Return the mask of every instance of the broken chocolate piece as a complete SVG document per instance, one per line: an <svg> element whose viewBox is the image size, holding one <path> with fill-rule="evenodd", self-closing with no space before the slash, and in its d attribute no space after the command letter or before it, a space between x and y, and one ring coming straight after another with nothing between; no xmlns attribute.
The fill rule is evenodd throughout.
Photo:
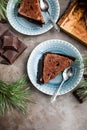
<svg viewBox="0 0 87 130"><path fill-rule="evenodd" d="M0 54L1 58L3 58L0 62L0 63L5 64L12 64L18 57L27 47L24 43L21 42L15 34L8 30L7 30L1 38L0 41Z"/></svg>
<svg viewBox="0 0 87 130"><path fill-rule="evenodd" d="M2 54L4 50L3 51L2 46L3 44L1 38L0 41L0 57L1 55Z"/></svg>
<svg viewBox="0 0 87 130"><path fill-rule="evenodd" d="M0 61L1 64L9 65L10 63L5 59L4 59Z"/></svg>
<svg viewBox="0 0 87 130"><path fill-rule="evenodd" d="M17 43L18 52L21 53L28 47L18 39L18 45Z"/></svg>
<svg viewBox="0 0 87 130"><path fill-rule="evenodd" d="M12 37L8 36L4 36L3 41L3 48L6 49L4 50L9 49L17 51L18 47L17 49L18 39L16 36Z"/></svg>
<svg viewBox="0 0 87 130"><path fill-rule="evenodd" d="M87 74L83 74L84 79L87 80Z"/></svg>
<svg viewBox="0 0 87 130"><path fill-rule="evenodd" d="M18 56L28 47L19 40L18 41L18 52L11 50L6 50L2 55L3 59L4 57L11 65L18 57Z"/></svg>
<svg viewBox="0 0 87 130"><path fill-rule="evenodd" d="M4 24L0 23L0 37L4 35L3 34L8 30L8 27Z"/></svg>
<svg viewBox="0 0 87 130"><path fill-rule="evenodd" d="M16 51L10 50L6 50L2 55L3 59L4 58L11 64L14 62L18 54Z"/></svg>
<svg viewBox="0 0 87 130"><path fill-rule="evenodd" d="M4 35L5 36L15 37L16 36L12 31L8 30L7 30Z"/></svg>

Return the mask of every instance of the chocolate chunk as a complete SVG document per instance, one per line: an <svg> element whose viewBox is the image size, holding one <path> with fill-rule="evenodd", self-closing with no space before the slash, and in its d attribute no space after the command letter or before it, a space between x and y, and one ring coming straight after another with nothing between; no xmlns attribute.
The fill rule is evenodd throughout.
<svg viewBox="0 0 87 130"><path fill-rule="evenodd" d="M27 46L18 39L18 45L17 43L18 52L21 54L27 47Z"/></svg>
<svg viewBox="0 0 87 130"><path fill-rule="evenodd" d="M18 56L28 47L19 40L18 41L18 52L11 50L6 50L2 55L3 59L4 57L11 65L18 57Z"/></svg>
<svg viewBox="0 0 87 130"><path fill-rule="evenodd" d="M2 59L4 60L0 61L1 64L4 64L9 65L10 64L6 59Z"/></svg>
<svg viewBox="0 0 87 130"><path fill-rule="evenodd" d="M0 37L4 35L3 34L8 30L8 27L4 24L0 23Z"/></svg>
<svg viewBox="0 0 87 130"><path fill-rule="evenodd" d="M4 50L3 51L2 46L3 44L1 38L0 41L0 54L1 56Z"/></svg>
<svg viewBox="0 0 87 130"><path fill-rule="evenodd" d="M0 48L2 48L2 40L0 38Z"/></svg>
<svg viewBox="0 0 87 130"><path fill-rule="evenodd" d="M8 36L4 36L3 39L3 48L6 49L7 48L8 50L10 45L11 46L13 39L12 38Z"/></svg>
<svg viewBox="0 0 87 130"><path fill-rule="evenodd" d="M4 36L3 41L3 48L6 49L4 50L9 49L17 51L18 47L17 49L18 39L16 36L12 37L8 36Z"/></svg>
<svg viewBox="0 0 87 130"><path fill-rule="evenodd" d="M5 51L2 55L3 59L4 58L11 64L14 62L17 56L17 52L12 50L9 50Z"/></svg>
<svg viewBox="0 0 87 130"><path fill-rule="evenodd" d="M18 51L19 46L17 45L19 45L19 41L18 37L14 36L13 39L13 43L11 47L13 47L14 50Z"/></svg>
<svg viewBox="0 0 87 130"><path fill-rule="evenodd" d="M84 79L87 80L87 74L83 74Z"/></svg>
<svg viewBox="0 0 87 130"><path fill-rule="evenodd" d="M0 57L2 55L3 51L2 47L1 49L0 47Z"/></svg>
<svg viewBox="0 0 87 130"><path fill-rule="evenodd" d="M0 43L0 54L3 59L0 61L0 63L5 64L12 64L19 56L27 47L25 44L21 42L15 34L8 30L7 30L1 38Z"/></svg>
<svg viewBox="0 0 87 130"><path fill-rule="evenodd" d="M8 36L12 37L16 36L12 31L8 30L7 30L4 35L4 36Z"/></svg>

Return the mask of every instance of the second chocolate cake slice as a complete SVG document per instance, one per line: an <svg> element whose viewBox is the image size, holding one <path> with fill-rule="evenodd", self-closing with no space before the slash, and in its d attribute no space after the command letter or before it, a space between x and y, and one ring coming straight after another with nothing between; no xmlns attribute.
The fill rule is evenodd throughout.
<svg viewBox="0 0 87 130"><path fill-rule="evenodd" d="M68 67L72 65L75 59L74 57L66 56L61 54L53 53L47 52L49 53L45 53L39 61L38 66L37 78L37 82L40 84L49 82L50 80L54 78L60 73L66 69Z"/></svg>
<svg viewBox="0 0 87 130"><path fill-rule="evenodd" d="M39 0L22 0L20 4L20 6L18 10L18 13L22 16L30 20L32 20L32 22L38 22L40 24L44 24L45 22L43 17L42 14L39 3Z"/></svg>

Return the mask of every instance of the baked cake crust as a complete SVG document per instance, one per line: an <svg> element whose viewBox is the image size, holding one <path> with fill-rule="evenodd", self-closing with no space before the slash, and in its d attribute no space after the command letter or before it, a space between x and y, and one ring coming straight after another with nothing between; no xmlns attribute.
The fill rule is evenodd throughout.
<svg viewBox="0 0 87 130"><path fill-rule="evenodd" d="M80 41L80 43L84 43L82 44L87 45L87 29L86 25L85 14L87 14L87 4L87 0L86 1L85 3L84 1L86 0L73 0L73 1L64 14L57 23L60 28L71 36ZM83 6L82 6L78 3L81 1L82 1L81 5L83 3Z"/></svg>
<svg viewBox="0 0 87 130"><path fill-rule="evenodd" d="M39 3L39 0L22 0L22 1L18 10L18 13L23 16L32 20L37 21L40 23L44 24L45 22L43 17L42 14Z"/></svg>
<svg viewBox="0 0 87 130"><path fill-rule="evenodd" d="M72 65L75 59L75 58L59 54L55 53L53 53L47 52L49 53L45 53L42 58L42 60L41 58L38 64L38 70L37 77L37 81L39 84L43 83L47 83L48 82L52 79L56 77L57 75L63 71L64 71L64 69Z"/></svg>

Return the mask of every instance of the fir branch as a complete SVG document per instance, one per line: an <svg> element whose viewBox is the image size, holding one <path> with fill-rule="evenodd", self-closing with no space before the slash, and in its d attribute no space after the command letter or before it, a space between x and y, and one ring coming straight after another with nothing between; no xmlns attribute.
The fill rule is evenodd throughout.
<svg viewBox="0 0 87 130"><path fill-rule="evenodd" d="M0 0L0 16L2 19L6 19L6 5L7 7L8 0Z"/></svg>
<svg viewBox="0 0 87 130"><path fill-rule="evenodd" d="M83 78L85 79L81 82L76 90L74 90L75 95L83 102L83 101L87 100L87 55L87 51L86 54L85 52L83 56L82 54L83 59L84 69L84 74L85 72L86 74L85 74L86 78ZM79 58L78 60L77 58L77 63L80 62ZM78 68L81 69L83 68Z"/></svg>
<svg viewBox="0 0 87 130"><path fill-rule="evenodd" d="M9 0L0 0L0 18L4 20L7 20L6 9L8 1ZM22 0L18 0L18 3L22 2L20 1ZM14 1L15 1L16 0L14 0Z"/></svg>
<svg viewBox="0 0 87 130"><path fill-rule="evenodd" d="M10 84L3 82L5 81L0 81L0 114L4 114L7 109L7 111L11 110L11 107L16 108L18 110L22 111L24 114L26 110L25 107L26 109L25 103L28 101L32 102L31 101L28 97L29 97L29 88L25 88L24 86L25 86L27 82L26 83L26 79L27 78L23 77L21 78L15 83Z"/></svg>

